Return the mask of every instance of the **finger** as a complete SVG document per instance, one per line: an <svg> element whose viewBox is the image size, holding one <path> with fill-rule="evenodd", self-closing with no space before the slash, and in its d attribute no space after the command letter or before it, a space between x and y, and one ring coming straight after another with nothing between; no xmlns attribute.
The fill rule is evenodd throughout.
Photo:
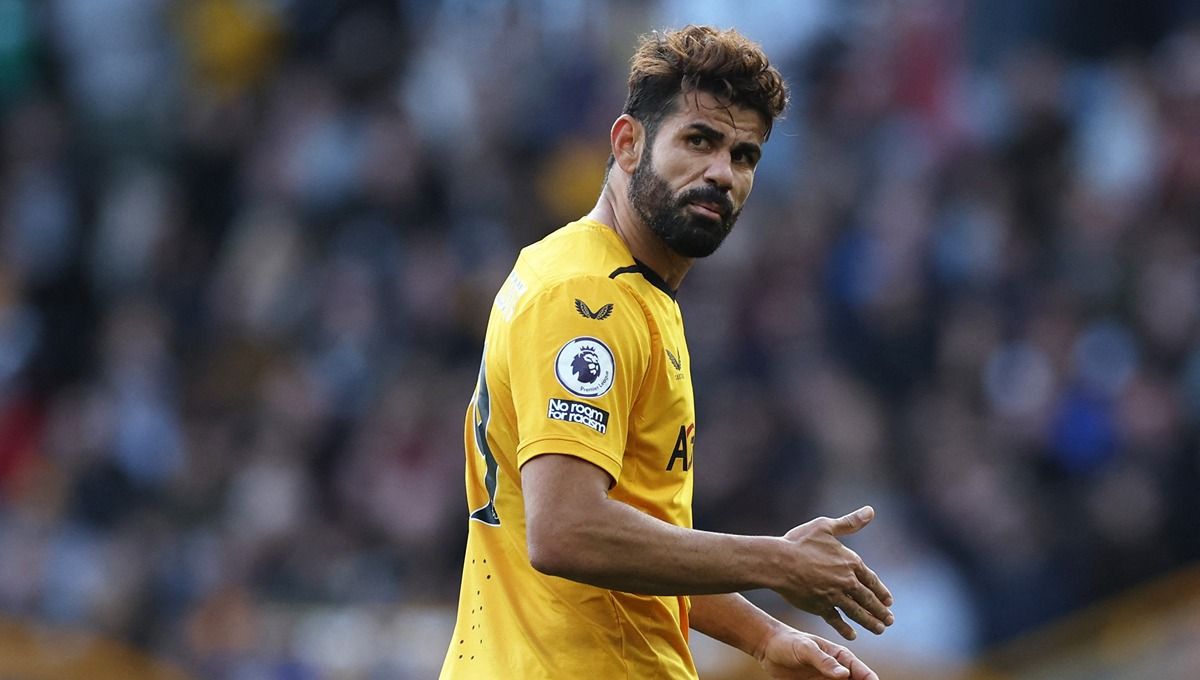
<svg viewBox="0 0 1200 680"><path fill-rule="evenodd" d="M875 516L875 512L871 506L865 506L854 512L832 521L830 529L832 534L836 536L840 536L850 534L859 531L869 523Z"/></svg>
<svg viewBox="0 0 1200 680"><path fill-rule="evenodd" d="M878 635L883 633L886 628L885 624L856 602L849 595L841 595L835 603L842 613L866 629Z"/></svg>
<svg viewBox="0 0 1200 680"><path fill-rule="evenodd" d="M836 609L831 608L827 613L821 615L822 619L844 638L848 640L852 640L856 639L856 632L844 620Z"/></svg>
<svg viewBox="0 0 1200 680"><path fill-rule="evenodd" d="M850 680L879 680L878 675L866 664L860 660L849 650L843 647L838 646L838 650L830 652L838 661L842 666L850 670Z"/></svg>
<svg viewBox="0 0 1200 680"><path fill-rule="evenodd" d="M857 571L857 575L861 583L862 583L873 592L884 605L889 607L894 604L894 599L890 591L874 571L863 563Z"/></svg>
<svg viewBox="0 0 1200 680"><path fill-rule="evenodd" d="M802 642L798 641L793 647L797 660L801 666L809 666L817 670L824 676L841 680L850 676L850 669L829 653L813 640L806 639Z"/></svg>
<svg viewBox="0 0 1200 680"><path fill-rule="evenodd" d="M818 646L821 650L830 655L836 657L843 651L848 651L847 648L822 637L812 634L808 634L808 639Z"/></svg>
<svg viewBox="0 0 1200 680"><path fill-rule="evenodd" d="M810 635L809 639L819 646L821 650L837 659L840 664L851 670L852 680L878 680L878 676L863 662L856 657L848 648L815 635Z"/></svg>
<svg viewBox="0 0 1200 680"><path fill-rule="evenodd" d="M865 587L860 586L853 589L848 592L849 596L859 605L869 613L874 619L879 621L885 626L891 625L894 621L894 616L888 607L885 606L876 596L874 592Z"/></svg>

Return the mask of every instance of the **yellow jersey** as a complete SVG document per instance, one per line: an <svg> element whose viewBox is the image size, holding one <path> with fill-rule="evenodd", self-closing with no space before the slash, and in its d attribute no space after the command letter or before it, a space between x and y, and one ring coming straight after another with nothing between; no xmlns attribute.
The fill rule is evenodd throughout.
<svg viewBox="0 0 1200 680"><path fill-rule="evenodd" d="M588 218L567 225L522 251L491 309L479 377L465 422L466 490L470 522L455 630L441 672L442 680L630 679L697 678L688 643L688 597L638 595L605 589L538 573L528 557L520 467L534 457L548 453L577 456L605 470L614 480L609 496L671 524L691 528L695 411L683 322L674 294L654 271L636 261L613 229Z"/></svg>

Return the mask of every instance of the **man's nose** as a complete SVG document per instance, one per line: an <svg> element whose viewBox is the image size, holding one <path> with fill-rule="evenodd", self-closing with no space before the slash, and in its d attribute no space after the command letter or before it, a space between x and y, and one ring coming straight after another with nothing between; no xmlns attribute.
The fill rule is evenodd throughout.
<svg viewBox="0 0 1200 680"><path fill-rule="evenodd" d="M732 164L729 158L723 156L718 154L711 161L706 169L704 179L710 184L721 190L726 192L730 191L732 187L733 177Z"/></svg>

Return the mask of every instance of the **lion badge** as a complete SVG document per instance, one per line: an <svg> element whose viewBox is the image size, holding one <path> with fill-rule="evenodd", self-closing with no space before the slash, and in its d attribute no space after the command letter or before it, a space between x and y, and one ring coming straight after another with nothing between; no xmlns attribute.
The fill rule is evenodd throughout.
<svg viewBox="0 0 1200 680"><path fill-rule="evenodd" d="M558 353L555 364L555 372L558 382L566 389L574 395L587 398L595 398L607 393L612 386L615 376L615 361L611 350L600 340L590 337L578 337L567 342Z"/></svg>

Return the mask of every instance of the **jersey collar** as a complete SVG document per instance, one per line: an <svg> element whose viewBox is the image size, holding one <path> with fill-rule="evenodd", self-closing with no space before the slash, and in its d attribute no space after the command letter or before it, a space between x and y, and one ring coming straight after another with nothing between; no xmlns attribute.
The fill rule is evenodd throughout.
<svg viewBox="0 0 1200 680"><path fill-rule="evenodd" d="M617 276L628 273L639 273L652 285L668 295L672 300L676 300L676 291L671 289L665 280L650 267L634 257L634 264L627 266L618 268L608 275L610 279L615 279Z"/></svg>

